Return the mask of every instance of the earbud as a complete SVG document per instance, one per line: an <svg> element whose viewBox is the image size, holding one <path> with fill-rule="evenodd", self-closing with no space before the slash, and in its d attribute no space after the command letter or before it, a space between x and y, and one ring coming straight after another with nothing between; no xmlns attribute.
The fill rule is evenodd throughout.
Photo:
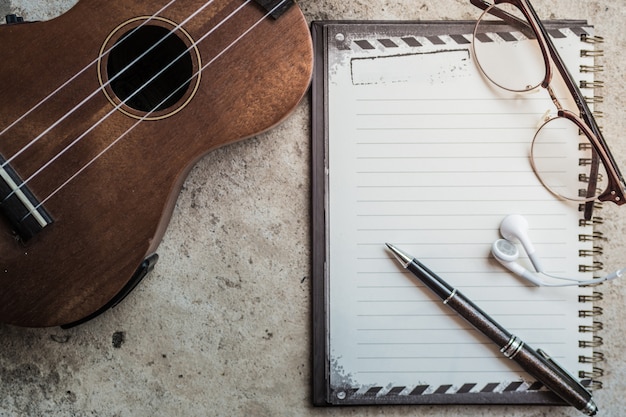
<svg viewBox="0 0 626 417"><path fill-rule="evenodd" d="M532 264L537 272L542 272L543 268L539 259L535 253L535 249L528 234L529 226L528 221L521 215L517 214L513 214L506 217L500 224L500 233L504 239L511 241L519 241L524 248Z"/></svg>
<svg viewBox="0 0 626 417"><path fill-rule="evenodd" d="M500 239L493 243L491 250L492 254L497 261L510 271L538 286L558 287L576 285L588 285L616 279L626 274L626 268L623 268L603 277L589 280L579 280L572 278L568 278L555 276L545 273L542 269L538 258L535 254L535 250L528 235L528 223L523 216L515 214L506 217L501 223L500 228L500 232L504 239ZM517 246L513 241L519 241L527 252L530 260L537 273L531 272L518 263L519 253ZM551 278L570 282L567 283L552 283L543 281L540 277L541 275Z"/></svg>
<svg viewBox="0 0 626 417"><path fill-rule="evenodd" d="M543 284L539 277L532 273L517 262L519 256L519 252L516 245L505 239L499 239L492 244L492 254L496 260L506 268L517 275L529 281L538 286Z"/></svg>

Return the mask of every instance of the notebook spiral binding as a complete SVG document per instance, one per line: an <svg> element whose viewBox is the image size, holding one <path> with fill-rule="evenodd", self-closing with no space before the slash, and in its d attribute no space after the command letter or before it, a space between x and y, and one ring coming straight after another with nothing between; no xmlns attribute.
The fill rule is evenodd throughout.
<svg viewBox="0 0 626 417"><path fill-rule="evenodd" d="M579 362L586 364L593 363L592 371L580 371L578 376L589 389L602 389L602 378L604 374L604 369L596 365L604 362L604 353L594 349L603 347L603 338L597 334L603 329L603 322L599 320L603 313L603 309L595 304L603 300L603 293L594 289L592 295L584 295L579 297L579 303L591 304L590 308L580 309L579 317L589 318L593 317L592 325L579 326L579 332L585 339L579 341L579 347L584 348L594 348L592 356L579 356ZM593 242L592 249L579 249L579 256L582 261L578 268L580 272L597 272L603 269L603 263L596 258L603 254L602 242L606 239L601 231L594 231L590 234L579 234L579 242ZM590 96L584 96L587 103L593 106L603 102L603 96L596 94L596 89L605 87L603 81L597 79L597 74L604 70L604 66L593 63L595 65L581 65L579 69L581 74L589 74L593 76L593 80L581 80L579 86L581 90L588 90L593 94ZM581 57L591 57L595 58L603 56L603 50L599 47L604 41L603 37L582 33L579 40L590 48L583 48L580 53ZM579 226L595 226L604 224L604 219L597 215L597 210L603 209L600 203L594 205L594 215L590 220L580 219ZM604 116L594 108L593 112L595 119ZM582 182L588 182L589 178L585 175L581 175L578 179ZM584 212L584 204L581 204L580 211ZM591 263L587 263L587 258L592 258ZM580 163L585 165L585 161L581 159ZM581 150L585 149L584 145ZM587 338L590 334L591 338Z"/></svg>

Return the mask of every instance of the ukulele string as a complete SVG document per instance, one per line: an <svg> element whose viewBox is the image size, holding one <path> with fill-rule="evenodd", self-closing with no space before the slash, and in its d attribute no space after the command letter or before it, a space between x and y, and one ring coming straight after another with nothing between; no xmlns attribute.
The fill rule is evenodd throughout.
<svg viewBox="0 0 626 417"><path fill-rule="evenodd" d="M66 88L81 75L94 65L97 64L100 59L112 51L118 44L115 44L95 59L66 81L64 83L41 100L25 113L1 131L0 132L0 136L4 135L7 132L21 122L32 113L57 94ZM170 6L178 0L171 0L171 1L141 24L132 30L129 34L130 36L149 22L156 18L160 14L166 10ZM9 162L6 162L1 166L2 168ZM122 70L125 71L127 67Z"/></svg>
<svg viewBox="0 0 626 417"><path fill-rule="evenodd" d="M94 91L63 116L32 140L28 144L5 161L0 167L3 168L9 164L15 159L49 133L60 124L103 90L107 86L129 69L171 35L176 31L182 28L182 26L198 15L204 9L216 0L210 0L197 10L190 16L178 25L171 31L130 63L117 74L100 87ZM82 70L81 73L100 60L115 47L115 45L106 52L100 55L97 59ZM147 20L153 20L166 8L177 0L172 0L168 5L152 16ZM145 22L133 30L137 30L148 22ZM9 129L7 127L0 135ZM75 76L72 79L76 78L80 73ZM7 198L13 194L12 192Z"/></svg>
<svg viewBox="0 0 626 417"><path fill-rule="evenodd" d="M240 35L218 54L203 66L159 103L149 112L139 119L125 131L86 164L70 177L36 206L34 210L37 210L78 176L86 169L96 161L122 139L144 121L162 105L166 102L181 89L199 75L207 68L228 51L260 24L282 6L287 0L280 0L282 1L265 14L262 18L257 21ZM194 43L197 44L206 38L210 32ZM23 217L25 219L30 213Z"/></svg>
<svg viewBox="0 0 626 417"><path fill-rule="evenodd" d="M84 138L96 128L105 121L125 104L176 63L177 60L183 57L196 46L199 42L203 40L224 24L252 0L248 0L233 11L226 18L220 22L196 42L169 63L124 100L114 107L84 132L76 138L64 148L55 156L50 159L42 166L33 173L15 189L5 197L5 201L27 184L62 156L70 149ZM38 137L31 144L38 140L44 135L54 128L58 124L99 92L102 89L98 89L62 118ZM211 0L191 15L173 30L177 30L194 17L203 9L215 0ZM167 36L161 39L160 42L174 32L170 32ZM10 161L18 155L17 154L7 161ZM135 60L139 60L141 56ZM30 214L26 213L26 217ZM21 152L27 148L24 148Z"/></svg>

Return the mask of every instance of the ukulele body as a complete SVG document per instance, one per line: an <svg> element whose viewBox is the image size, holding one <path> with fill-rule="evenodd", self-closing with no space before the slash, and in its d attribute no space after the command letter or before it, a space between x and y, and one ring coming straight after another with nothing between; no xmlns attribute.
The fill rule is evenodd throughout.
<svg viewBox="0 0 626 417"><path fill-rule="evenodd" d="M276 18L266 18L267 11L254 2L216 0L212 2L185 0L173 2L155 17L150 17L169 2L129 0L118 2L83 0L62 16L46 22L0 26L0 154L5 161L4 166L18 175L12 197L26 189L31 195L26 202L43 209L50 219L32 233L19 233L7 215L0 214L0 322L32 327L63 325L78 322L98 312L128 288L141 265L146 273L166 228L183 181L193 164L207 152L229 143L255 135L276 125L295 108L308 88L312 69L312 49L307 23L295 5ZM137 70L125 70L128 64L136 61Z"/></svg>

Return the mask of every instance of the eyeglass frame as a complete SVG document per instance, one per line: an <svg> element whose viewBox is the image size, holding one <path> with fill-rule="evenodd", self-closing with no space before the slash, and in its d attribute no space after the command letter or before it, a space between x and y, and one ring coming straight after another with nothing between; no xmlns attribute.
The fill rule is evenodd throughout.
<svg viewBox="0 0 626 417"><path fill-rule="evenodd" d="M626 187L623 177L593 116L583 96L566 67L534 9L528 0L494 0L493 5L483 0L469 0L473 5L485 11L499 4L508 3L518 8L525 17L529 23L521 21L518 18L500 10L492 15L518 25L526 26L530 23L530 28L536 37L540 47L546 69L544 79L539 86L546 89L557 109L557 116L565 118L575 123L587 137L595 150L592 160L592 173L589 186L590 190L596 188L595 174L598 170L596 155L599 157L605 168L608 178L607 189L590 201L610 201L620 205L626 204ZM580 116L564 108L558 100L550 86L552 79L552 63L557 68L578 108ZM589 210L589 216L584 216L590 218L591 210Z"/></svg>

